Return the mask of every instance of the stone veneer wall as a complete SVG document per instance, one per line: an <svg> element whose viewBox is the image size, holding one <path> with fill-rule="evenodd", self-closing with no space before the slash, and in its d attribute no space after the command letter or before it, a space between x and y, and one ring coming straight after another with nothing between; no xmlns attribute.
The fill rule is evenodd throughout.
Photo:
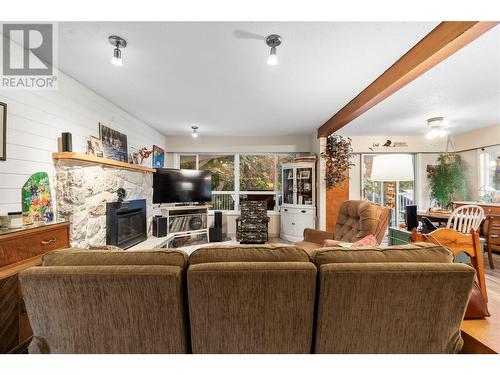
<svg viewBox="0 0 500 375"><path fill-rule="evenodd" d="M72 223L71 227L70 242L72 247L85 248L91 246L104 245L106 241L106 203L118 201L116 192L118 188L124 188L127 194L125 200L146 199L147 207L147 222L148 236L151 236L153 182L152 173L100 165L91 164L72 160L61 160L56 163L56 210L58 219L67 219Z"/></svg>

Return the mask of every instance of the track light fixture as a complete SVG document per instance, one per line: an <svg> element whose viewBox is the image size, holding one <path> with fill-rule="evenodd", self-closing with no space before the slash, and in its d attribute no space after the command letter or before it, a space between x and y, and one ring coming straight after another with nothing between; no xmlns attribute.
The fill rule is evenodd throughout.
<svg viewBox="0 0 500 375"><path fill-rule="evenodd" d="M192 130L192 136L193 138L197 138L198 136L197 129L198 131L198 126L191 126Z"/></svg>
<svg viewBox="0 0 500 375"><path fill-rule="evenodd" d="M123 61L121 55L121 49L119 48L126 48L127 44L126 40L118 36L113 35L108 38L110 44L111 44L116 47L115 48L113 52L113 58L111 59L111 63L117 66L121 66L123 65Z"/></svg>
<svg viewBox="0 0 500 375"><path fill-rule="evenodd" d="M270 54L268 58L267 63L270 65L277 65L278 61L277 54L277 48L282 42L282 37L276 34L272 34L267 37L265 41L268 46L270 47Z"/></svg>

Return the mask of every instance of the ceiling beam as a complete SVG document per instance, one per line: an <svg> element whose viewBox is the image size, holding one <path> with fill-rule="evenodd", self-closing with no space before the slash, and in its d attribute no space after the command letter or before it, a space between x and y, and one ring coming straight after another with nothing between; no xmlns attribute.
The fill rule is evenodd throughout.
<svg viewBox="0 0 500 375"><path fill-rule="evenodd" d="M472 21L466 22L450 21L441 23L428 34L388 69L339 111L317 130L317 138L327 136L337 131L356 118L406 85L468 44L498 24L500 22L484 22Z"/></svg>

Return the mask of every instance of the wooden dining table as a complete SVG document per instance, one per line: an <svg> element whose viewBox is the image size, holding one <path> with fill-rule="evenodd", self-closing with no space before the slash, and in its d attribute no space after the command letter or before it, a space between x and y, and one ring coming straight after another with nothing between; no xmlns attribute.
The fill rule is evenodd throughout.
<svg viewBox="0 0 500 375"><path fill-rule="evenodd" d="M443 223L447 223L447 222L450 217L452 212L450 211L438 210L440 211L418 210L417 213L417 218L419 219L423 217L429 218L428 219L432 222L436 222L440 224Z"/></svg>

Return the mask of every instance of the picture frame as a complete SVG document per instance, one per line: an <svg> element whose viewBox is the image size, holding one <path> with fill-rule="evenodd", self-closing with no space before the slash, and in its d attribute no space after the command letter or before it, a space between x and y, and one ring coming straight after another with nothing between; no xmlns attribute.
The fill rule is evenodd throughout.
<svg viewBox="0 0 500 375"><path fill-rule="evenodd" d="M305 179L309 179L310 177L310 170L304 170L300 171L298 179L302 180Z"/></svg>
<svg viewBox="0 0 500 375"><path fill-rule="evenodd" d="M311 190L311 183L304 183L303 186L304 191L306 192L310 192Z"/></svg>
<svg viewBox="0 0 500 375"><path fill-rule="evenodd" d="M2 102L0 102L0 160L2 161L6 161L6 146L7 126L7 104Z"/></svg>
<svg viewBox="0 0 500 375"><path fill-rule="evenodd" d="M102 157L104 156L103 151L102 141L98 138L93 136L91 136L87 142L87 154L98 157Z"/></svg>
<svg viewBox="0 0 500 375"><path fill-rule="evenodd" d="M128 152L127 137L126 135L107 126L99 122L99 137L102 143L103 155L106 158L123 162L128 163Z"/></svg>
<svg viewBox="0 0 500 375"><path fill-rule="evenodd" d="M159 146L153 145L153 149L152 166L154 168L162 168L164 167L165 157L165 151L161 148Z"/></svg>

